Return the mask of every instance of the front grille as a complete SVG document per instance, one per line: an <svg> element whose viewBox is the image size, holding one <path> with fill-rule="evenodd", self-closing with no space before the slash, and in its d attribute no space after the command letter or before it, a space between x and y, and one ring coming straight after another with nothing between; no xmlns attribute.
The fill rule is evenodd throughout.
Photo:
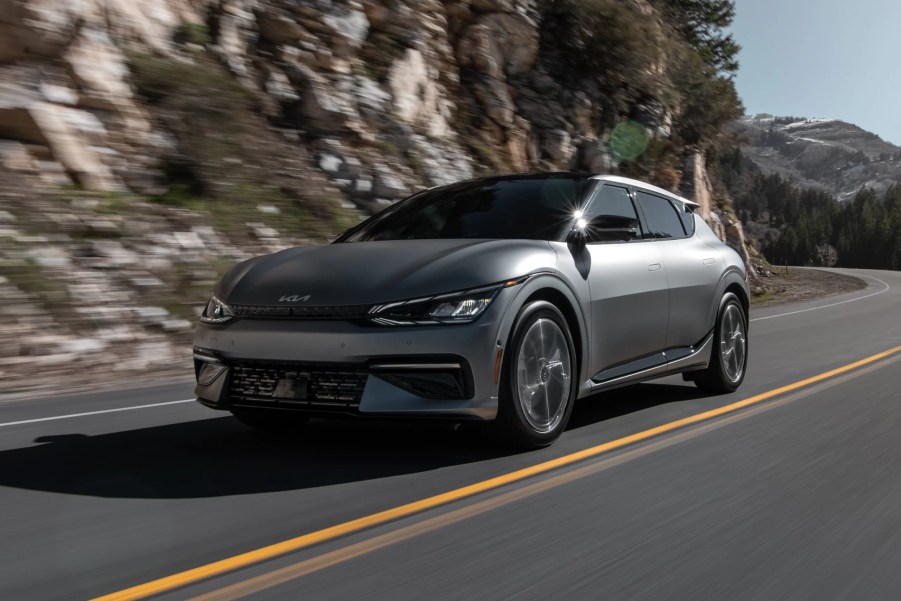
<svg viewBox="0 0 901 601"><path fill-rule="evenodd" d="M238 362L231 365L230 401L234 404L248 406L335 410L358 409L368 375L365 366L353 364L331 364L276 362Z"/></svg>
<svg viewBox="0 0 901 601"><path fill-rule="evenodd" d="M365 317L372 305L315 306L266 306L244 305L232 305L235 316L240 318L285 319L339 319L343 320L358 319Z"/></svg>

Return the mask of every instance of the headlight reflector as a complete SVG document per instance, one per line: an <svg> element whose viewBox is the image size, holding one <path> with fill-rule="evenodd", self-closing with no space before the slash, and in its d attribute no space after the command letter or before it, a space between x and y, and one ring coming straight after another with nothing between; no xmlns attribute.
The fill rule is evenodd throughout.
<svg viewBox="0 0 901 601"><path fill-rule="evenodd" d="M458 300L441 302L428 314L435 318L468 319L474 318L481 314L490 304L496 294L489 296L482 296L474 298L467 298Z"/></svg>
<svg viewBox="0 0 901 601"><path fill-rule="evenodd" d="M230 320L234 317L234 313L230 306L216 298L215 296L211 296L201 316L201 323L218 324L224 323Z"/></svg>
<svg viewBox="0 0 901 601"><path fill-rule="evenodd" d="M503 288L517 285L525 281L528 276L484 287L431 297L386 304L373 307L369 312L371 320L382 325L415 325L463 323L471 323L484 313Z"/></svg>

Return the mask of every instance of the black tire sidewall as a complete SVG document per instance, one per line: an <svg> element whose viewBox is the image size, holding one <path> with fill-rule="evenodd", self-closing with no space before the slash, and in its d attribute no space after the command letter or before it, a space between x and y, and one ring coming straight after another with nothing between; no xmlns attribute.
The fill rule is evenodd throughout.
<svg viewBox="0 0 901 601"><path fill-rule="evenodd" d="M734 293L729 292L723 296L717 316L717 321L714 336L714 348L716 372L722 384L723 388L730 392L737 390L743 382L747 371L748 353L748 343L747 339L748 335L748 318L742 305ZM733 382L727 375L724 368L722 355L719 349L719 344L721 339L722 327L722 321L726 310L730 305L735 305L738 309L740 314L745 335L745 350L741 376L737 381Z"/></svg>
<svg viewBox="0 0 901 601"><path fill-rule="evenodd" d="M566 428L572 412L578 390L578 364L571 332L565 318L556 306L546 301L536 301L525 305L518 315L504 354L499 394L498 423L509 442L525 448L538 448L548 446L558 438ZM557 427L546 433L535 431L524 417L514 384L516 380L516 359L525 334L534 322L544 317L555 322L564 334L570 355L571 373L571 388L564 415Z"/></svg>

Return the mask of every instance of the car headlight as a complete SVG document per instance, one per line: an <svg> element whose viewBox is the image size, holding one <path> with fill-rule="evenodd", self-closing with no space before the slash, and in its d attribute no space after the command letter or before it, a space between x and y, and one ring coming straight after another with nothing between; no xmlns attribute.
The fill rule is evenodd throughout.
<svg viewBox="0 0 901 601"><path fill-rule="evenodd" d="M486 287L441 295L375 306L369 312L369 316L374 322L384 325L462 324L474 322L491 304L503 288L517 285L528 278L520 278Z"/></svg>
<svg viewBox="0 0 901 601"><path fill-rule="evenodd" d="M234 313L230 306L213 296L212 295L201 315L201 323L218 324L224 323L230 320L234 317Z"/></svg>

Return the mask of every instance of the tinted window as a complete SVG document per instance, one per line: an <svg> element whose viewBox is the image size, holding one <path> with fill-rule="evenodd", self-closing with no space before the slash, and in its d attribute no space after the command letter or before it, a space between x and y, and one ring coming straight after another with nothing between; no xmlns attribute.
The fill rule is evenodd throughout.
<svg viewBox="0 0 901 601"><path fill-rule="evenodd" d="M612 215L638 219L637 214L627 190L618 186L604 185L594 196L592 201L585 213L586 220L598 215Z"/></svg>
<svg viewBox="0 0 901 601"><path fill-rule="evenodd" d="M366 222L341 241L348 242L382 240L470 238L485 239L523 239L558 240L571 222L589 182L584 176L557 175L516 179L470 181L434 189L409 198Z"/></svg>
<svg viewBox="0 0 901 601"><path fill-rule="evenodd" d="M674 202L673 204L676 208L676 210L679 215L686 233L690 236L694 233L695 228L693 212L684 204L680 202Z"/></svg>
<svg viewBox="0 0 901 601"><path fill-rule="evenodd" d="M637 191L636 197L646 220L646 229L650 237L661 238L685 238L685 233L681 220L671 202L665 198Z"/></svg>

